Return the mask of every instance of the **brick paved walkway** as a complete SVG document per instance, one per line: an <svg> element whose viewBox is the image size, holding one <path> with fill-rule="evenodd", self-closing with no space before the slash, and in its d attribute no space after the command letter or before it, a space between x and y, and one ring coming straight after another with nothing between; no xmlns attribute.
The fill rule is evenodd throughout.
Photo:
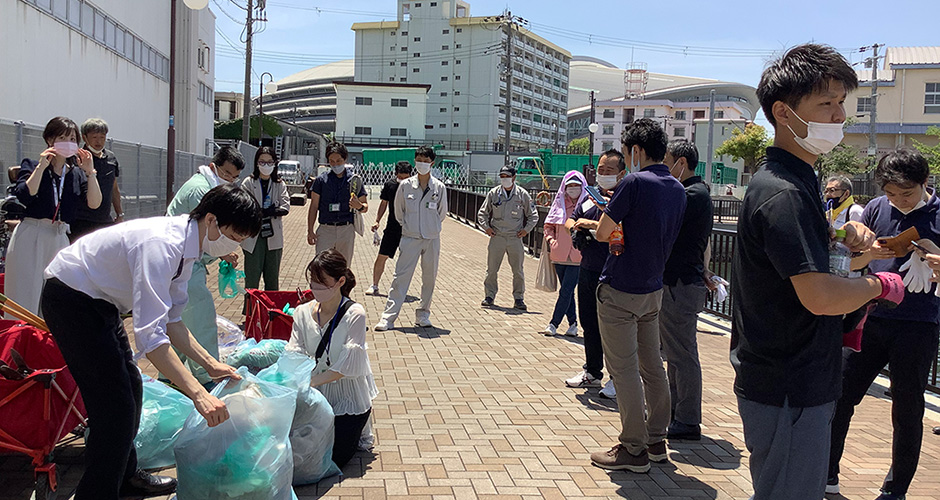
<svg viewBox="0 0 940 500"><path fill-rule="evenodd" d="M555 296L531 289L527 295L529 313L512 311L508 263L500 277L499 309L480 309L486 240L482 233L449 219L444 225L441 264L431 319L437 328L411 328L416 301L404 305L398 330L369 333L372 365L381 393L374 406L377 443L373 453L359 453L344 470L346 476L295 489L300 498L512 499L535 498L725 499L749 497L751 490L741 425L731 387L733 372L728 360L729 334L702 321L699 339L704 372L704 440L670 443L670 464L654 465L649 475L604 471L590 465L588 454L613 445L620 425L615 405L597 397L597 389L581 390L565 388L563 380L579 371L584 358L580 339L548 338L536 334L547 322ZM842 483L845 499L874 499L890 460L890 405L883 399L868 397L859 408L847 444ZM285 224L287 245L281 282L284 290L304 285L303 268L314 252L305 242L306 208L294 207ZM930 435L930 427L940 424L937 412L928 411L921 464L908 500L940 498L940 436ZM365 306L372 326L384 308L384 298L365 296L376 251L369 239L358 239L354 267L359 283L352 296ZM0 458L0 500L24 500L30 497L32 471L21 457ZM81 472L81 443L63 448L59 458L61 491L70 494ZM240 323L240 301L218 299L220 313ZM533 283L538 262L526 259L527 283ZM380 283L384 292L390 284L393 261ZM413 296L419 288L420 269L410 290ZM144 371L154 371L144 362Z"/></svg>

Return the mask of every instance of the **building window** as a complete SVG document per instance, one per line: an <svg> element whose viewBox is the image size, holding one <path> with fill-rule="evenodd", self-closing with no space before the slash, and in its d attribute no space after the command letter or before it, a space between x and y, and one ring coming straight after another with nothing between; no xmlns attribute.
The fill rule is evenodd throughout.
<svg viewBox="0 0 940 500"><path fill-rule="evenodd" d="M414 37L413 40L415 42L420 42L421 40L421 38L419 37Z"/></svg>
<svg viewBox="0 0 940 500"><path fill-rule="evenodd" d="M390 61L389 66L395 66L395 62L394 61Z"/></svg>
<svg viewBox="0 0 940 500"><path fill-rule="evenodd" d="M392 98L391 101L391 107L407 107L408 105L408 100L406 99L396 98Z"/></svg>
<svg viewBox="0 0 940 500"><path fill-rule="evenodd" d="M685 137L686 135L685 131L686 131L685 127L676 127L675 129L674 127L673 137Z"/></svg>
<svg viewBox="0 0 940 500"><path fill-rule="evenodd" d="M443 124L439 124L439 128L441 129L445 129L447 126L446 124L442 123Z"/></svg>
<svg viewBox="0 0 940 500"><path fill-rule="evenodd" d="M456 33L462 33L462 28L457 28L456 31ZM459 15L458 17L460 17Z"/></svg>
<svg viewBox="0 0 940 500"><path fill-rule="evenodd" d="M455 47L455 49L460 49L462 46L462 44L456 44Z"/></svg>
<svg viewBox="0 0 940 500"><path fill-rule="evenodd" d="M607 119L614 118L615 114L614 110L612 109L605 109L603 112L603 118Z"/></svg>
<svg viewBox="0 0 940 500"><path fill-rule="evenodd" d="M686 119L686 111L682 110L684 111L676 111L674 116L675 120L681 121L685 121Z"/></svg>
<svg viewBox="0 0 940 500"><path fill-rule="evenodd" d="M439 112L444 113L448 112L447 111L447 108L439 108Z"/></svg>
<svg viewBox="0 0 940 500"><path fill-rule="evenodd" d="M453 124L453 128L455 128L459 127L459 123L454 122L456 123Z"/></svg>
<svg viewBox="0 0 940 500"><path fill-rule="evenodd" d="M455 64L459 65L460 63L461 65L461 60L455 60Z"/></svg>
<svg viewBox="0 0 940 500"><path fill-rule="evenodd" d="M460 95L460 91L454 91L454 96L458 96Z"/></svg>
<svg viewBox="0 0 940 500"><path fill-rule="evenodd" d="M435 7L437 6L437 2L430 2L430 7Z"/></svg>
<svg viewBox="0 0 940 500"><path fill-rule="evenodd" d="M420 57L420 53L416 53L418 52L414 53L413 52L413 57L417 58Z"/></svg>
<svg viewBox="0 0 940 500"><path fill-rule="evenodd" d="M395 31L391 31L389 35L391 36L395 36L396 34L396 32Z"/></svg>
<svg viewBox="0 0 940 500"><path fill-rule="evenodd" d="M389 77L389 82L393 82L395 81L394 79L395 77L393 76L391 77Z"/></svg>
<svg viewBox="0 0 940 500"><path fill-rule="evenodd" d="M450 33L450 30L448 29L444 29L441 33L445 35Z"/></svg>
<svg viewBox="0 0 940 500"><path fill-rule="evenodd" d="M461 76L459 75L455 75L454 78L456 80L460 80L461 78Z"/></svg>
<svg viewBox="0 0 940 500"><path fill-rule="evenodd" d="M394 46L390 46L390 51L394 51L395 49L395 47Z"/></svg>
<svg viewBox="0 0 940 500"><path fill-rule="evenodd" d="M441 79L442 83L444 81L448 81L448 77L446 76L442 76Z"/></svg>
<svg viewBox="0 0 940 500"><path fill-rule="evenodd" d="M400 82L407 82L407 78L405 77L401 77L400 80Z"/></svg>
<svg viewBox="0 0 940 500"><path fill-rule="evenodd" d="M924 114L928 113L932 114L936 113L940 113L940 83L926 83L925 92L925 107Z"/></svg>
<svg viewBox="0 0 940 500"><path fill-rule="evenodd" d="M705 111L703 110L696 110L694 111L693 112L693 119L704 119L705 117Z"/></svg>
<svg viewBox="0 0 940 500"><path fill-rule="evenodd" d="M393 137L406 137L407 135L407 129L403 128L391 128L390 131L390 136Z"/></svg>
<svg viewBox="0 0 940 500"><path fill-rule="evenodd" d="M442 61L441 65L444 66L448 66L449 62L450 61L445 60L443 61Z"/></svg>
<svg viewBox="0 0 940 500"><path fill-rule="evenodd" d="M423 5L419 2L417 3L415 3L414 6L415 8L419 8Z"/></svg>
<svg viewBox="0 0 940 500"><path fill-rule="evenodd" d="M403 46L402 48L401 46L401 51L403 52L407 52L407 46Z"/></svg>
<svg viewBox="0 0 940 500"><path fill-rule="evenodd" d="M644 109L643 116L645 118L651 118L655 117L655 109Z"/></svg>
<svg viewBox="0 0 940 500"><path fill-rule="evenodd" d="M401 34L401 36L408 36L408 31L402 31Z"/></svg>
<svg viewBox="0 0 940 500"><path fill-rule="evenodd" d="M613 143L610 141L604 141L603 140L601 149L604 151L608 151L613 148Z"/></svg>
<svg viewBox="0 0 940 500"><path fill-rule="evenodd" d="M723 110L719 110L715 112L715 119L723 119L724 117L724 112Z"/></svg>
<svg viewBox="0 0 940 500"><path fill-rule="evenodd" d="M602 132L603 135L613 135L613 130L614 126L612 125L603 125Z"/></svg>
<svg viewBox="0 0 940 500"><path fill-rule="evenodd" d="M371 106L372 104L372 98L370 97L356 97L355 100L355 105Z"/></svg>
<svg viewBox="0 0 940 500"><path fill-rule="evenodd" d="M420 72L420 68L414 68L412 69L413 73L418 73Z"/></svg>
<svg viewBox="0 0 940 500"><path fill-rule="evenodd" d="M371 127L361 127L357 126L356 128L355 126L355 135L371 135L372 131Z"/></svg>
<svg viewBox="0 0 940 500"><path fill-rule="evenodd" d="M402 67L407 67L407 62L401 62L400 65Z"/></svg>
<svg viewBox="0 0 940 500"><path fill-rule="evenodd" d="M856 113L870 113L872 109L872 102L871 97L859 97L857 101L857 108Z"/></svg>
<svg viewBox="0 0 940 500"><path fill-rule="evenodd" d="M447 92L441 92L440 95L442 97L447 97Z"/></svg>
<svg viewBox="0 0 940 500"><path fill-rule="evenodd" d="M449 47L449 45L442 45L442 50L450 50Z"/></svg>
<svg viewBox="0 0 940 500"><path fill-rule="evenodd" d="M459 112L460 110L460 108L458 107L454 107L454 112Z"/></svg>

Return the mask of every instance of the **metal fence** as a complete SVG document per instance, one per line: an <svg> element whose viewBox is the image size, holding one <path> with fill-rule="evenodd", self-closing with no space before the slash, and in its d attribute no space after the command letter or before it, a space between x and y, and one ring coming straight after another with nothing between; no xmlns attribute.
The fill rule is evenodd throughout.
<svg viewBox="0 0 940 500"><path fill-rule="evenodd" d="M166 149L111 139L109 139L106 147L114 153L119 163L120 169L118 180L124 212L127 219L165 214L166 200ZM38 159L38 154L47 148L42 136L43 127L0 119L0 170L4 171L11 166L19 165L24 158ZM210 157L179 151L175 151L175 163L174 190L181 186L199 167L210 162ZM0 172L0 187L6 189L9 185L8 176Z"/></svg>

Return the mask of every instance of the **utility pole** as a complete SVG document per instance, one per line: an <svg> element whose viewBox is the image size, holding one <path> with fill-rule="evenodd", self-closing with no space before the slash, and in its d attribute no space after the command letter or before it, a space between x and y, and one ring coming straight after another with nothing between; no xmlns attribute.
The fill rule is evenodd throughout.
<svg viewBox="0 0 940 500"><path fill-rule="evenodd" d="M512 87L513 83L512 72L513 67L512 56L513 34L513 20L510 12L507 12L503 25L507 36L506 45L506 63L505 72L506 84L505 124L504 131L505 132L504 143L505 165L509 165L510 161L511 128L512 94Z"/></svg>
<svg viewBox="0 0 940 500"><path fill-rule="evenodd" d="M250 86L251 82L252 46L253 22L253 0L247 0L246 39L244 89L242 137L243 142L249 142L249 132L251 112Z"/></svg>
<svg viewBox="0 0 940 500"><path fill-rule="evenodd" d="M712 183L712 165L714 153L714 147L713 143L714 135L715 96L715 89L711 89L710 92L707 143L705 182L710 188ZM693 169L698 166L689 166Z"/></svg>
<svg viewBox="0 0 940 500"><path fill-rule="evenodd" d="M177 4L176 0L170 0L171 7L170 38L169 86L169 110L167 136L167 163L166 196L165 202L168 207L174 195L175 165L175 104L176 62L175 58L176 50L176 40Z"/></svg>
<svg viewBox="0 0 940 500"><path fill-rule="evenodd" d="M877 153L877 136L876 132L877 114L878 80L878 74L877 74L879 62L878 50L883 44L875 44L870 47L874 53L870 60L872 69L871 96L871 108L869 124L869 146L868 150L869 164L873 168L875 164L875 160ZM867 51L867 48L862 49Z"/></svg>

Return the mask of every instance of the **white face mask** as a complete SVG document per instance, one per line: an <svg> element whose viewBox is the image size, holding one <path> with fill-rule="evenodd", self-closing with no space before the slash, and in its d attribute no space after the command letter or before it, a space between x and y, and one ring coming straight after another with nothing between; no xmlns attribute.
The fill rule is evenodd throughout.
<svg viewBox="0 0 940 500"><path fill-rule="evenodd" d="M231 239L226 236L219 230L220 237L214 241L209 239L208 233L209 233L207 224L207 231L203 241L203 252L213 257L221 257L229 254L237 250L239 246L238 242Z"/></svg>
<svg viewBox="0 0 940 500"><path fill-rule="evenodd" d="M501 176L500 180L501 186L506 189L509 189L513 187L514 180L511 177L507 178L502 178Z"/></svg>
<svg viewBox="0 0 940 500"><path fill-rule="evenodd" d="M685 167L683 167L679 172L675 174L676 179L681 179L681 178L685 171ZM670 170L670 171L674 170L677 167L678 163L678 159L674 164Z"/></svg>
<svg viewBox="0 0 940 500"><path fill-rule="evenodd" d="M896 209L904 215L906 215L923 207L926 206L926 199L928 196L925 191L921 199L917 204L916 202L915 206L907 210L899 208L899 207L889 200L889 205Z"/></svg>
<svg viewBox="0 0 940 500"><path fill-rule="evenodd" d="M634 152L631 147L631 153L630 158L631 162L630 167L631 172L638 172L640 169L640 165L638 157L638 148Z"/></svg>
<svg viewBox="0 0 940 500"><path fill-rule="evenodd" d="M339 175L344 172L346 168L346 167L345 163L341 165L331 166L331 168L334 174Z"/></svg>
<svg viewBox="0 0 940 500"><path fill-rule="evenodd" d="M583 189L579 186L568 186L565 190L567 197L577 200L580 196Z"/></svg>
<svg viewBox="0 0 940 500"><path fill-rule="evenodd" d="M104 149L105 148L99 149L94 148L90 145L86 144L87 149L96 155L100 155L99 156L103 153Z"/></svg>
<svg viewBox="0 0 940 500"><path fill-rule="evenodd" d="M610 190L616 187L619 181L618 179L618 175L597 175L596 179L598 186L606 190Z"/></svg>
<svg viewBox="0 0 940 500"><path fill-rule="evenodd" d="M844 135L842 123L833 123L807 122L797 115L788 105L788 109L802 122L807 125L807 134L806 138L802 138L797 135L789 125L787 125L788 129L793 133L795 142L809 153L816 155L820 155L825 154L833 150L833 148L842 142Z"/></svg>
<svg viewBox="0 0 940 500"><path fill-rule="evenodd" d="M425 162L415 162L415 167L418 173L422 175L427 175L431 170L431 163Z"/></svg>
<svg viewBox="0 0 940 500"><path fill-rule="evenodd" d="M262 175L269 176L273 173L275 166L273 165L267 165L259 164L259 171Z"/></svg>

